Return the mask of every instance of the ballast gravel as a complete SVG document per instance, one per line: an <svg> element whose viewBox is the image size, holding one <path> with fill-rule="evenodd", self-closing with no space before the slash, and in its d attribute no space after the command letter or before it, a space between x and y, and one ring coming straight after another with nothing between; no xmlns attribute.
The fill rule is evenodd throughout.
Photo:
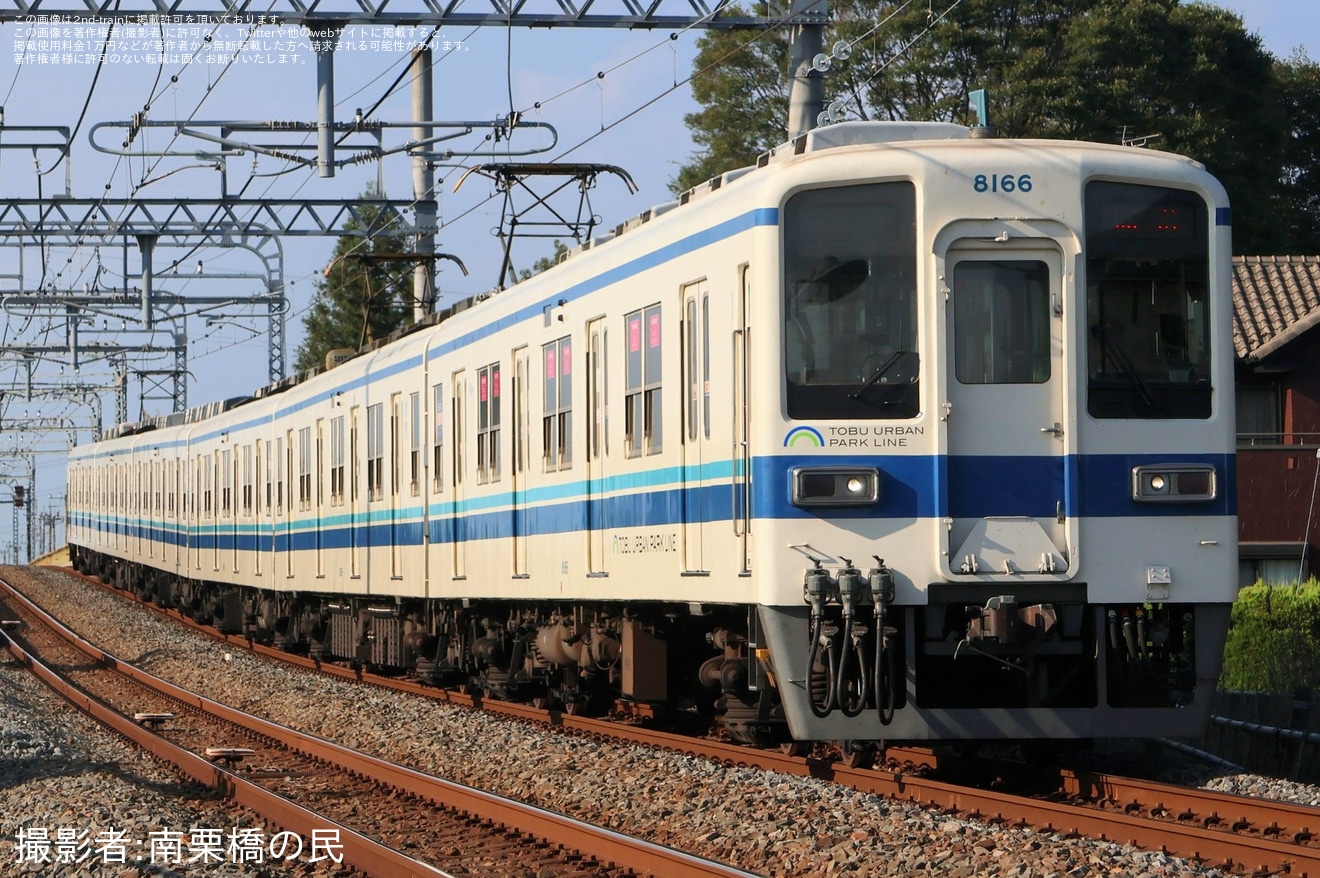
<svg viewBox="0 0 1320 878"><path fill-rule="evenodd" d="M582 739L409 695L341 681L275 665L153 616L56 569L34 568L18 578L27 593L72 628L111 653L169 681L275 721L405 765L768 876L855 876L922 875L1048 878L1123 875L1145 878L1222 874L1217 871L1157 852L1042 832L998 827L853 791L812 779L719 765L706 760L617 743ZM1237 792L1310 802L1320 799L1317 790L1265 779L1220 778ZM10 840L19 821L6 816L2 827ZM154 813L159 804L144 799L137 807L141 813ZM13 568L0 568L0 577L8 578Z"/></svg>
<svg viewBox="0 0 1320 878"><path fill-rule="evenodd" d="M6 653L0 653L0 875L64 878L75 876L252 876L256 878L293 878L297 876L339 876L359 873L341 867L312 865L307 855L288 861L271 859L268 840L279 830L266 828L252 813L225 806L206 788L174 774L138 748L72 709ZM265 851L256 853L258 839Z"/></svg>

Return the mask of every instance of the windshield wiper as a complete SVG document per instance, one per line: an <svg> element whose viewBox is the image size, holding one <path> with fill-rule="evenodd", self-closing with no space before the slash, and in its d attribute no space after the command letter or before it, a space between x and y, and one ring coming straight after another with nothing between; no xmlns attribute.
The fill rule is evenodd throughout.
<svg viewBox="0 0 1320 878"><path fill-rule="evenodd" d="M910 353L899 349L883 362L869 378L848 394L848 398L855 400L859 399L862 394L878 382L896 365L904 361Z"/></svg>
<svg viewBox="0 0 1320 878"><path fill-rule="evenodd" d="M1147 384L1120 346L1110 338L1106 329L1101 324L1097 324L1091 328L1092 334L1097 338L1103 351L1107 351L1117 365L1121 373L1125 376L1136 391L1144 404L1148 407L1155 407L1155 401Z"/></svg>

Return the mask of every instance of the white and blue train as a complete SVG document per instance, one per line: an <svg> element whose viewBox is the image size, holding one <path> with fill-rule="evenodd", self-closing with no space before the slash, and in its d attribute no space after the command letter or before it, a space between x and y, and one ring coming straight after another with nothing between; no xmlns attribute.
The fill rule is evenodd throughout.
<svg viewBox="0 0 1320 878"><path fill-rule="evenodd" d="M331 658L412 669L423 678L579 709L635 703L712 715L738 740L765 744L1197 734L1207 717L1236 586L1233 375L1230 330L1230 212L1224 189L1195 161L1143 148L992 138L953 124L850 123L820 128L621 226L511 289L470 300L344 363L243 398L119 429L69 456L69 538L77 567L252 637Z"/></svg>

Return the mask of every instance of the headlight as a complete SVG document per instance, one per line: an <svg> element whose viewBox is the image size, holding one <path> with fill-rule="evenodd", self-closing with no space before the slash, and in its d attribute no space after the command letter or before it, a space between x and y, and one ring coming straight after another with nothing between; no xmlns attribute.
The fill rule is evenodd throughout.
<svg viewBox="0 0 1320 878"><path fill-rule="evenodd" d="M1132 498L1138 502L1202 502L1214 500L1217 494L1216 468L1209 464L1156 464L1134 467L1132 471Z"/></svg>
<svg viewBox="0 0 1320 878"><path fill-rule="evenodd" d="M879 502L879 471L873 468L827 467L804 467L792 469L792 499L795 506L822 506L867 505Z"/></svg>

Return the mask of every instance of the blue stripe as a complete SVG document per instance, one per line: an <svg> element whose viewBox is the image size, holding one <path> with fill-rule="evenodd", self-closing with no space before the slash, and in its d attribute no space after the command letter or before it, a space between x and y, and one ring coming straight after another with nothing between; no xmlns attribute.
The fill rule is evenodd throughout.
<svg viewBox="0 0 1320 878"><path fill-rule="evenodd" d="M1222 207L1215 210L1215 222L1216 226L1231 226L1232 222L1231 207Z"/></svg>
<svg viewBox="0 0 1320 878"><path fill-rule="evenodd" d="M698 250L758 227L778 225L778 208L758 208L688 236L544 298L470 332L446 341L437 341L427 348L427 356L431 358L458 350L528 320L541 319L545 307L557 305L560 301L571 302ZM297 403L275 410L275 421L324 402L337 394L367 386L371 383L422 366L423 358L419 355L338 384ZM254 418L197 435L191 442L201 442L218 438L224 433L237 432L271 424L268 418ZM143 450L162 450L187 446L188 440L180 439L142 446ZM71 451L70 460L80 460L95 453L95 444L83 454Z"/></svg>
<svg viewBox="0 0 1320 878"><path fill-rule="evenodd" d="M1228 516L1236 514L1236 455L1097 455L1062 457L821 456L806 454L755 458L752 467L754 520L849 520L881 519L914 522L921 518L1009 516L1053 517L1060 499L1067 516L1088 518L1188 516ZM516 510L512 491L459 502L441 502L430 505L429 542L477 541L574 532L732 520L734 513L731 462L725 461L702 467L703 472L723 473L697 488L683 488L681 467L667 467L604 481L614 493L589 501L584 480L519 495ZM187 538L179 526L73 512L73 526L172 544L232 551L236 540L239 550L315 550L318 530L314 518L269 524L203 525ZM799 508L791 502L791 469L825 465L877 467L881 473L881 496L878 505L848 508ZM319 537L325 549L421 544L424 529L419 505L395 512L388 509L322 517ZM1218 474L1218 497L1209 503L1137 504L1131 497L1132 467L1170 461L1214 464ZM939 485L948 485L948 498L942 496Z"/></svg>
<svg viewBox="0 0 1320 878"><path fill-rule="evenodd" d="M451 340L442 342L428 349L431 355L440 355L452 352L528 320L541 319L545 308L572 302L698 250L760 226L774 226L778 224L778 208L758 208L681 239L551 295Z"/></svg>

